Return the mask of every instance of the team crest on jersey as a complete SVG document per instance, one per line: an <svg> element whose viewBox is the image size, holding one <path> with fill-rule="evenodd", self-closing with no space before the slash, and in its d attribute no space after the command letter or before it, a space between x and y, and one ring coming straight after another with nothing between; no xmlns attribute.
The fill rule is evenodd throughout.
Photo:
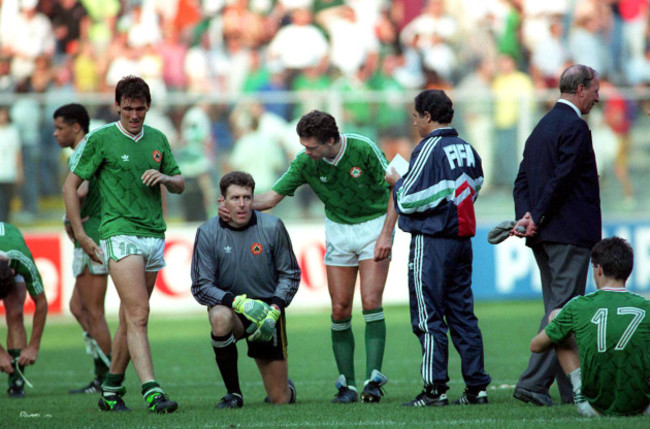
<svg viewBox="0 0 650 429"><path fill-rule="evenodd" d="M252 254L256 255L260 255L262 253L263 249L261 243L253 243L250 248Z"/></svg>
<svg viewBox="0 0 650 429"><path fill-rule="evenodd" d="M158 163L160 163L162 158L161 154L158 150L154 150L153 155L153 159Z"/></svg>
<svg viewBox="0 0 650 429"><path fill-rule="evenodd" d="M350 170L350 175L354 178L358 178L362 175L362 171L361 168L357 167L352 167Z"/></svg>

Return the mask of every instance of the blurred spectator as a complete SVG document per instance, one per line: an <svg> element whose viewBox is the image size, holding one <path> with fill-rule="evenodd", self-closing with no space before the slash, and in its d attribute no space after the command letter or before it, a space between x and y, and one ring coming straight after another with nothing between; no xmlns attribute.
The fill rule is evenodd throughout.
<svg viewBox="0 0 650 429"><path fill-rule="evenodd" d="M90 19L83 5L76 0L60 0L54 3L50 16L56 41L56 53L60 55L65 54L73 54L78 51L79 40L87 40L90 23Z"/></svg>
<svg viewBox="0 0 650 429"><path fill-rule="evenodd" d="M117 17L120 12L121 8L120 0L81 0L82 5L84 6L91 20L88 34L90 42L95 46L96 52L104 52L110 44L116 28Z"/></svg>
<svg viewBox="0 0 650 429"><path fill-rule="evenodd" d="M409 101L404 98L404 87L394 76L394 72L401 62L400 56L395 55L387 55L382 61L379 68L369 82L371 89L382 92L381 100L377 102L374 115L377 129L379 145L390 162L398 152L405 160L409 160L413 148L408 132L412 129L410 122L410 111L407 107Z"/></svg>
<svg viewBox="0 0 650 429"><path fill-rule="evenodd" d="M297 73L292 82L291 90L298 92L299 103L294 106L292 114L292 119L297 119L312 110L323 108L325 103L323 94L329 89L333 83L331 76L325 72L326 66L323 62L315 66L304 68L301 72Z"/></svg>
<svg viewBox="0 0 650 429"><path fill-rule="evenodd" d="M77 55L73 58L73 81L76 92L86 93L99 92L102 84L103 76L102 67L104 64L97 55L93 44L88 41L84 41L80 44Z"/></svg>
<svg viewBox="0 0 650 429"><path fill-rule="evenodd" d="M613 25L610 49L613 59L613 67L615 71L619 73L624 72L628 82L632 82L635 77L631 74L627 66L644 60L646 52L647 42L646 36L648 33L648 0L620 0L612 4Z"/></svg>
<svg viewBox="0 0 650 429"><path fill-rule="evenodd" d="M570 64L570 54L562 38L564 32L561 20L557 19L551 22L549 35L534 46L531 54L530 73L536 88L543 89L554 89L558 88L559 78L561 74Z"/></svg>
<svg viewBox="0 0 650 429"><path fill-rule="evenodd" d="M11 122L8 108L5 106L0 106L0 222L9 222L11 202L18 186L22 183L23 177L22 165L21 142L18 130Z"/></svg>
<svg viewBox="0 0 650 429"><path fill-rule="evenodd" d="M40 176L38 167L40 156L39 152L40 138L41 107L36 99L29 97L18 97L11 107L10 115L19 132L22 143L23 183L20 191L22 204L21 221L30 221L36 218L38 206L38 185ZM26 95L30 90L29 80L25 79L16 86L16 93Z"/></svg>
<svg viewBox="0 0 650 429"><path fill-rule="evenodd" d="M235 96L240 93L254 61L251 49L244 45L242 34L234 32L231 32L224 36L224 46L214 51L210 59L211 65L215 79L216 86L215 90L221 93Z"/></svg>
<svg viewBox="0 0 650 429"><path fill-rule="evenodd" d="M520 68L524 68L526 57L523 49L521 29L523 17L523 0L507 0L508 10L505 20L505 25L502 32L497 37L497 47L498 53L506 55L514 59L516 63Z"/></svg>
<svg viewBox="0 0 650 429"><path fill-rule="evenodd" d="M354 9L346 5L326 9L317 15L317 23L326 29L330 46L330 64L341 72L346 77L353 76L360 67L369 61L376 61L378 54L378 41L371 28L364 26L358 18Z"/></svg>
<svg viewBox="0 0 650 429"><path fill-rule="evenodd" d="M495 72L494 59L487 57L481 60L476 70L463 78L455 89L455 105L460 114L454 117L459 119L465 132L460 135L466 135L469 142L481 156L485 181L482 190L488 189L493 186L493 181L499 181L495 176L493 154L494 156L494 102L492 98L492 82Z"/></svg>
<svg viewBox="0 0 650 429"><path fill-rule="evenodd" d="M616 139L616 153L613 167L615 176L619 182L621 186L623 197L623 205L631 209L635 204L633 187L629 175L629 156L631 145L631 137L630 133L634 117L634 105L628 100L617 90L615 86L606 79L600 79L600 88L604 101L602 108L604 121L614 134Z"/></svg>
<svg viewBox="0 0 650 429"><path fill-rule="evenodd" d="M329 45L324 35L317 27L312 24L312 14L310 10L299 8L291 11L291 23L279 30L268 46L268 61L279 61L282 67L290 73L289 83L292 79L292 74L309 67L314 67L327 62Z"/></svg>
<svg viewBox="0 0 650 429"><path fill-rule="evenodd" d="M434 36L446 43L453 43L458 32L458 26L456 20L450 15L445 12L444 4L444 0L426 0L424 8L420 14L403 28L400 35L400 40L403 46L415 46L418 50L423 51L431 47L434 43Z"/></svg>
<svg viewBox="0 0 650 429"><path fill-rule="evenodd" d="M184 64L184 70L187 81L187 92L199 94L212 92L212 77L210 71L209 39L207 34L203 34L200 39L198 44L189 48L186 54Z"/></svg>
<svg viewBox="0 0 650 429"><path fill-rule="evenodd" d="M178 148L174 151L175 157L185 178L185 191L180 197L182 202L184 219L190 222L198 222L207 220L216 205L216 196L211 173L215 172L214 163L213 144L211 136L211 121L208 113L209 107L206 103L200 103L187 110L182 119L180 130L180 138Z"/></svg>
<svg viewBox="0 0 650 429"><path fill-rule="evenodd" d="M599 71L599 76L608 76L611 72L611 63L608 51L602 47L606 46L603 34L606 29L607 18L602 15L605 11L597 1L587 0L582 0L577 3L574 15L575 22L569 34L568 41L569 52L571 52L573 63L587 65Z"/></svg>
<svg viewBox="0 0 650 429"><path fill-rule="evenodd" d="M4 23L9 26L9 30L3 38L3 48L13 57L11 72L17 81L30 76L34 69L34 63L37 57L44 55L51 56L55 49L54 35L51 23L48 17L36 11L38 0L19 0L20 12L11 22Z"/></svg>
<svg viewBox="0 0 650 429"><path fill-rule="evenodd" d="M185 58L187 51L187 46L181 42L180 34L176 27L172 21L164 21L162 29L162 40L157 46L157 51L161 54L162 62L163 79L166 86L170 91L181 91L185 89L187 82L184 68Z"/></svg>
<svg viewBox="0 0 650 429"><path fill-rule="evenodd" d="M11 56L0 54L0 94L11 94L15 91L16 81L14 77L11 73Z"/></svg>
<svg viewBox="0 0 650 429"><path fill-rule="evenodd" d="M494 168L495 174L493 178L494 186L503 190L511 190L514 182L521 154L519 132L519 122L521 118L531 114L531 108L534 88L532 80L527 74L517 70L515 59L506 54L500 54L497 61L497 71L492 86L494 101L494 118L496 145L492 155L494 159Z"/></svg>
<svg viewBox="0 0 650 429"><path fill-rule="evenodd" d="M243 104L236 108L232 115L233 127L237 138L229 158L228 170L243 170L250 171L254 178L257 192L262 193L270 190L275 182L286 166L287 162L284 152L278 141L261 132L260 128L259 105L257 110Z"/></svg>
<svg viewBox="0 0 650 429"><path fill-rule="evenodd" d="M138 48L157 44L162 40L161 29L160 25L158 21L158 17L152 7L145 8L142 4L135 3L129 12L123 15L118 21L118 31L122 31L127 33L127 45L133 48Z"/></svg>

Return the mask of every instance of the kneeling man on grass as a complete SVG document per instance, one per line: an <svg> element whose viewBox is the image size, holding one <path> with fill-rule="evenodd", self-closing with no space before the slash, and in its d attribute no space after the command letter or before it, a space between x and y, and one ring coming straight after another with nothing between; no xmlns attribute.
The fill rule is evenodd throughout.
<svg viewBox="0 0 650 429"><path fill-rule="evenodd" d="M288 379L287 346L284 309L289 305L298 289L301 273L285 226L279 218L252 209L255 182L250 174L234 170L221 178L220 187L223 203L229 210L231 220L227 222L216 216L200 226L196 235L191 267L192 293L199 303L207 306L211 328L211 343L227 392L215 408L239 408L243 406L243 396L240 388L237 369L238 356L236 342L244 337L248 344L248 355L256 360L267 394L267 401L276 404L295 402L296 393L292 382Z"/></svg>
<svg viewBox="0 0 650 429"><path fill-rule="evenodd" d="M591 252L594 279L598 290L588 295L575 297L560 310L553 311L549 317L550 321L546 328L532 339L530 347L534 353L543 352L554 346L562 368L569 377L573 386L574 402L583 416L650 414L650 301L625 289L625 283L633 269L633 250L626 241L618 237L612 237L598 242Z"/></svg>

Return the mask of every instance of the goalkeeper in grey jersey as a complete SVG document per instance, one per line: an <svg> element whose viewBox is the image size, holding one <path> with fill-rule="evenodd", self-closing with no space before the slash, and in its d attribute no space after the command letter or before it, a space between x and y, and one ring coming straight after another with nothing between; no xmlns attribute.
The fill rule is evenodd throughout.
<svg viewBox="0 0 650 429"><path fill-rule="evenodd" d="M198 302L208 307L212 342L217 364L227 391L216 408L239 408L243 406L243 397L238 380L236 341L246 337L248 345L248 355L255 359L268 395L267 399L272 403L293 403L295 399L295 388L288 378L287 345L284 310L290 303L298 289L301 273L285 226L279 218L252 209L255 182L249 174L236 171L223 176L220 183L222 197L231 214L231 220L227 223L215 216L198 228L195 241L191 266L192 294Z"/></svg>

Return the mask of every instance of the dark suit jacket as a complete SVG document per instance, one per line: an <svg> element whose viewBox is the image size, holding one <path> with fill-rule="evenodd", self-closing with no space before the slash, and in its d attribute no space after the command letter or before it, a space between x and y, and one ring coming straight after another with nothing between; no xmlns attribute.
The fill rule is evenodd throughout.
<svg viewBox="0 0 650 429"><path fill-rule="evenodd" d="M550 242L571 244L590 248L601 239L602 227L598 175L591 137L591 133L586 122L569 106L563 103L556 103L552 110L542 118L526 141L523 157L514 186L514 195L516 218L520 219L526 212L530 212L534 221L539 228L537 236L526 241L529 246L542 242Z"/></svg>

